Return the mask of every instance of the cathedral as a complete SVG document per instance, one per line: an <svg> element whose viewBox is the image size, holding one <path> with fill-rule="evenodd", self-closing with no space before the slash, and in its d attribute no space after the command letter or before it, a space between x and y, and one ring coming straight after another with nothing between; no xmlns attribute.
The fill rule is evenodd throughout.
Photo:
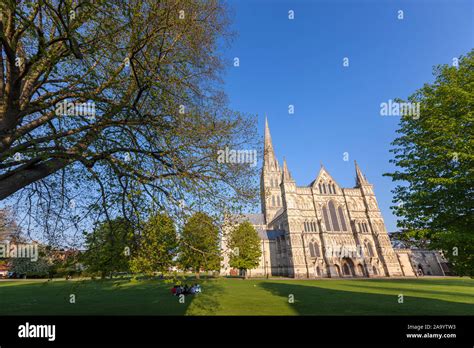
<svg viewBox="0 0 474 348"><path fill-rule="evenodd" d="M315 180L306 186L297 186L284 159L282 168L275 155L268 120L265 120L264 155L260 181L261 191L261 214L248 214L238 217L236 223L246 220L252 223L256 229L262 242L262 252L259 266L249 271L249 276L256 277L278 276L296 278L372 277L389 277L414 276L416 272L409 251L393 249L383 218L378 206L373 187L355 162L356 185L352 188L344 188L339 186L326 169L322 166ZM228 252L224 233L222 244L224 258L221 271L222 275L238 275L238 270L231 269L228 264Z"/></svg>

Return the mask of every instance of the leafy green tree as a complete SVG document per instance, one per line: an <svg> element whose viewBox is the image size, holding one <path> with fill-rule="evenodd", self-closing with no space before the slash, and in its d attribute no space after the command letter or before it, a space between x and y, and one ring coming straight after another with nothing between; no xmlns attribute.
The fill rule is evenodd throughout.
<svg viewBox="0 0 474 348"><path fill-rule="evenodd" d="M89 273L99 273L103 279L108 274L111 276L113 272L121 272L129 270L129 260L134 241L134 230L129 221L123 218L117 218L117 219L101 223L95 228L93 232L85 234L86 240L85 242L87 250L82 256L82 260Z"/></svg>
<svg viewBox="0 0 474 348"><path fill-rule="evenodd" d="M400 123L399 136L393 143L394 158L390 161L400 169L388 174L395 181L402 181L394 190L394 202L399 204L392 208L401 219L398 224L404 234L405 240L416 240L430 248L442 250L458 274L473 276L474 272L474 252L473 215L474 201L473 196L474 170L474 50L459 59L458 66L440 65L434 71L435 79L434 83L426 84L407 99L413 103L420 103L420 114L415 117L403 116Z"/></svg>
<svg viewBox="0 0 474 348"><path fill-rule="evenodd" d="M22 275L26 277L40 278L47 277L49 273L52 264L47 256L46 248L42 246L38 246L38 255L37 259L33 260L30 258L20 258L14 257L9 260L10 266L10 272L14 272L18 275Z"/></svg>
<svg viewBox="0 0 474 348"><path fill-rule="evenodd" d="M120 208L123 217L146 216L151 201L168 211L181 199L198 195L214 207L239 202L253 194L252 179L256 167L223 163L216 160L219 152L226 148L256 148L257 137L254 117L229 110L221 79L226 64L222 49L231 37L227 4L217 0L131 0L125 1L89 0L1 0L0 8L0 200L19 198L18 206L25 207L26 214L38 213L35 218L43 224L61 218L78 221L75 211L102 216L107 212L111 215ZM52 234L52 228L44 228L45 233ZM63 209L72 204L75 208Z"/></svg>
<svg viewBox="0 0 474 348"><path fill-rule="evenodd" d="M228 246L230 251L229 264L232 267L241 270L245 274L245 278L247 278L247 270L252 269L258 266L261 255L261 244L260 239L253 225L246 221L236 226L231 232L229 237Z"/></svg>
<svg viewBox="0 0 474 348"><path fill-rule="evenodd" d="M188 219L183 228L180 241L179 260L180 265L185 269L191 269L196 273L196 277L200 278L200 271L216 271L220 269L220 262L221 260L219 246L219 231L213 219L205 213L201 212L197 212Z"/></svg>
<svg viewBox="0 0 474 348"><path fill-rule="evenodd" d="M130 265L131 271L137 273L144 273L151 276L154 272L160 272L165 273L174 265L174 261L177 251L177 234L173 220L168 216L164 214L158 214L151 217L145 226L139 239L136 255L131 258Z"/></svg>

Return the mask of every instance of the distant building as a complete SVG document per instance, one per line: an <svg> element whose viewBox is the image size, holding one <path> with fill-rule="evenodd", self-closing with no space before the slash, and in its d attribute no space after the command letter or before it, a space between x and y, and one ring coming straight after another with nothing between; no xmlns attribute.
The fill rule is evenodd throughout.
<svg viewBox="0 0 474 348"><path fill-rule="evenodd" d="M322 165L315 180L306 186L298 186L292 177L286 162L280 167L274 151L267 119L265 126L264 157L261 175L261 214L250 214L234 218L234 224L247 220L254 225L261 240L262 255L258 267L249 271L248 275L252 277L279 276L297 278L350 277L389 277L414 276L419 269L423 269L423 274L442 275L444 269L435 262L439 255L430 251L397 250L393 248L371 184L362 173L359 167L355 163L356 185L352 188L341 188ZM227 248L226 229L221 244L224 257L221 270L222 275L234 275L239 272L228 265L230 252Z"/></svg>

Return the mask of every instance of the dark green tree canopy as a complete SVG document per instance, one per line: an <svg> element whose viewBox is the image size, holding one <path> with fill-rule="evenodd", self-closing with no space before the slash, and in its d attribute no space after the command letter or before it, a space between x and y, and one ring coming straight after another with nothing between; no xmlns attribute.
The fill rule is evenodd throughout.
<svg viewBox="0 0 474 348"><path fill-rule="evenodd" d="M242 270L252 269L258 266L261 255L261 241L253 225L250 222L246 221L238 225L231 231L228 242L228 248L230 253L229 258L229 266Z"/></svg>
<svg viewBox="0 0 474 348"><path fill-rule="evenodd" d="M214 220L207 214L203 212L197 212L190 217L185 224L182 231L180 240L179 263L183 269L189 269L198 273L202 270L207 271L216 271L220 269L220 260L221 262L219 243L219 230Z"/></svg>
<svg viewBox="0 0 474 348"><path fill-rule="evenodd" d="M121 272L129 270L129 262L130 256L134 249L134 230L129 221L123 218L117 218L117 219L101 223L90 233L86 233L86 252L82 255L82 260L87 267L87 271L91 273L98 272L103 277L114 272Z"/></svg>
<svg viewBox="0 0 474 348"><path fill-rule="evenodd" d="M144 273L151 276L154 272L160 272L164 273L169 271L169 268L175 264L174 259L177 254L177 249L178 243L177 238L177 234L174 222L168 215L159 213L150 217L139 237L136 249L133 254L130 263L131 271L137 273Z"/></svg>
<svg viewBox="0 0 474 348"><path fill-rule="evenodd" d="M401 218L399 225L406 235L405 239L423 240L430 248L442 249L459 274L474 274L474 236L473 232L474 218L474 50L459 59L459 66L440 65L434 70L435 80L433 84L426 84L408 99L413 103L420 103L420 117L403 116L400 123L399 136L393 143L394 157L392 161L399 169L386 175L391 176L393 180L402 182L394 190L395 214Z"/></svg>

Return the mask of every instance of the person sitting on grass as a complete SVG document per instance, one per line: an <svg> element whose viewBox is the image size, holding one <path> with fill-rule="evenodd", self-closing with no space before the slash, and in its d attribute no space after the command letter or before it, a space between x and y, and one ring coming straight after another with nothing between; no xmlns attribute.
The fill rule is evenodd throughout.
<svg viewBox="0 0 474 348"><path fill-rule="evenodd" d="M171 293L176 296L178 296L182 294L186 295L190 294L194 294L201 293L201 287L199 284L195 284L190 287L186 284L184 287L180 285L173 285L175 286L171 289Z"/></svg>

